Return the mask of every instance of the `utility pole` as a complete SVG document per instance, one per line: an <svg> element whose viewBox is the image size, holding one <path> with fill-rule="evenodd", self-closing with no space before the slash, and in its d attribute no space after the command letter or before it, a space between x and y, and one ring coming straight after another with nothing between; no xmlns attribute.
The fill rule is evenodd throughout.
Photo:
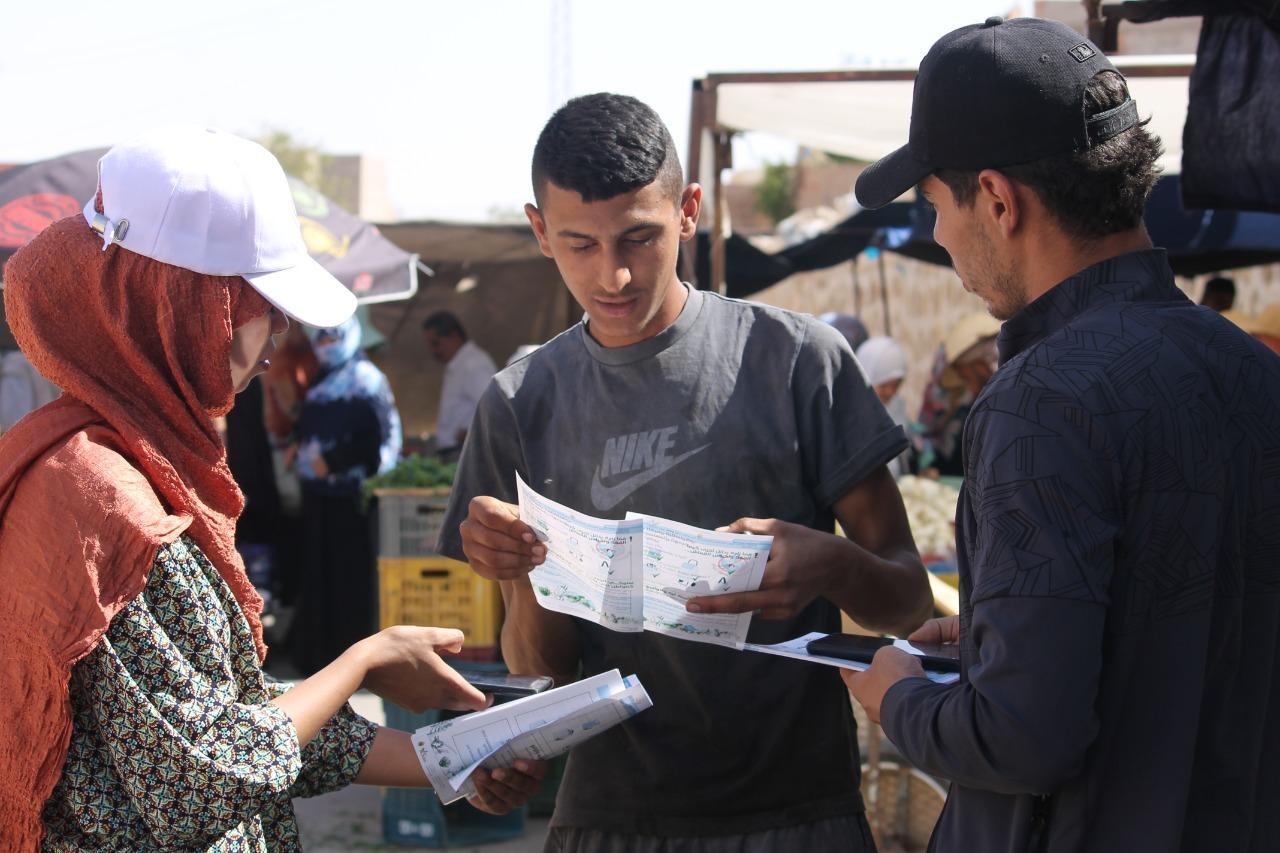
<svg viewBox="0 0 1280 853"><path fill-rule="evenodd" d="M550 0L550 32L548 66L549 70L548 95L549 100L548 113L553 112L568 100L572 92L572 0Z"/></svg>

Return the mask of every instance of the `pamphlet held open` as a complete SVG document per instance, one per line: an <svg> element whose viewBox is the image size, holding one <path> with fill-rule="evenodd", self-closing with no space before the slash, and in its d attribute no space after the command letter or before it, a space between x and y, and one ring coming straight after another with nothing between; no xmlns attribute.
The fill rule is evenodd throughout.
<svg viewBox="0 0 1280 853"><path fill-rule="evenodd" d="M693 614L684 609L689 597L758 590L761 584L773 537L712 531L653 516L630 513L624 521L593 518L541 496L517 476L520 515L548 550L546 560L528 575L538 601L545 608L595 622L616 631L635 632L643 630L741 649L750 626L751 614Z"/></svg>

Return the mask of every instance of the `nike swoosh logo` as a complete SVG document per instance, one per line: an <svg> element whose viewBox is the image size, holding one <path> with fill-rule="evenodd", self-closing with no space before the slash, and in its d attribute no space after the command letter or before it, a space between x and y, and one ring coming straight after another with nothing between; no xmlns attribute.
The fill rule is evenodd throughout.
<svg viewBox="0 0 1280 853"><path fill-rule="evenodd" d="M641 487L663 474L683 461L709 447L709 443L674 457L663 460L652 468L638 473L610 487L603 486L600 477L600 470L598 467L591 485L591 499L597 509L603 511L611 509Z"/></svg>

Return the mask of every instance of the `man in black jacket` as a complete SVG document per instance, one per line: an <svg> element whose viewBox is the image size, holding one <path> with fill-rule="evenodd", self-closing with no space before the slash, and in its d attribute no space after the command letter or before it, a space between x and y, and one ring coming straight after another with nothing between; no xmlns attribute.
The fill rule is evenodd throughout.
<svg viewBox="0 0 1280 853"><path fill-rule="evenodd" d="M1177 288L1163 252L1152 247L1141 220L1161 146L1141 122L1123 79L1094 45L1061 24L994 18L943 37L923 60L915 87L909 144L866 170L855 188L862 205L877 208L916 184L938 213L934 237L950 253L962 282L1004 323L998 341L1001 366L975 402L963 434L965 481L957 518L961 616L929 623L912 637L961 643L963 675L955 685L932 684L908 654L881 650L869 672L846 676L851 689L911 763L954 782L931 850L1256 851L1280 849L1280 665L1280 361L1213 311L1193 304Z"/></svg>

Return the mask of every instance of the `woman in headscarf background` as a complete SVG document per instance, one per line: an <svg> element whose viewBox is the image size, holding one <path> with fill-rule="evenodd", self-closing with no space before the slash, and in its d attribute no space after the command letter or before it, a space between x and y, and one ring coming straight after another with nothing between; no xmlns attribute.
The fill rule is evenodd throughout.
<svg viewBox="0 0 1280 853"><path fill-rule="evenodd" d="M384 729L352 714L345 700L362 685L407 708L480 708L487 701L439 657L462 644L459 631L400 626L357 642L314 676L289 690L264 678L260 603L234 547L234 526L243 506L214 423L264 364L288 320L258 287L294 314L334 323L353 306L350 294L306 257L285 176L264 148L226 134L186 128L151 134L112 149L101 161L99 192L83 213L53 224L13 256L6 266L5 311L18 343L36 368L65 392L0 437L0 690L7 706L0 732L0 850L298 849L292 801L351 783L426 786L408 734ZM486 775L482 807L504 811L526 798L536 783L520 772L499 785Z"/></svg>
<svg viewBox="0 0 1280 853"><path fill-rule="evenodd" d="M294 429L298 445L295 464L302 486L303 573L289 646L294 664L304 673L314 672L332 658L333 652L374 631L377 624L377 580L373 530L362 492L363 480L395 466L402 444L401 423L390 386L384 374L362 353L360 321L354 316L338 326L307 330L320 369L308 390Z"/></svg>
<svg viewBox="0 0 1280 853"><path fill-rule="evenodd" d="M963 477L963 468L961 447L964 422L977 396L998 366L996 336L1000 329L1000 322L984 312L967 315L952 327L936 354L929 383L925 388L919 419L923 433L924 445L920 458L921 472L928 476Z"/></svg>
<svg viewBox="0 0 1280 853"><path fill-rule="evenodd" d="M855 355L880 400L895 423L903 427L909 439L913 439L917 431L909 421L905 402L900 392L907 373L907 355L901 345L891 337L877 336L868 339L857 348ZM910 447L888 463L889 472L896 478L911 473L914 450Z"/></svg>
<svg viewBox="0 0 1280 853"><path fill-rule="evenodd" d="M833 312L826 312L817 317L823 322L838 330L845 338L854 352L869 338L869 334L865 326L859 318L855 315Z"/></svg>

